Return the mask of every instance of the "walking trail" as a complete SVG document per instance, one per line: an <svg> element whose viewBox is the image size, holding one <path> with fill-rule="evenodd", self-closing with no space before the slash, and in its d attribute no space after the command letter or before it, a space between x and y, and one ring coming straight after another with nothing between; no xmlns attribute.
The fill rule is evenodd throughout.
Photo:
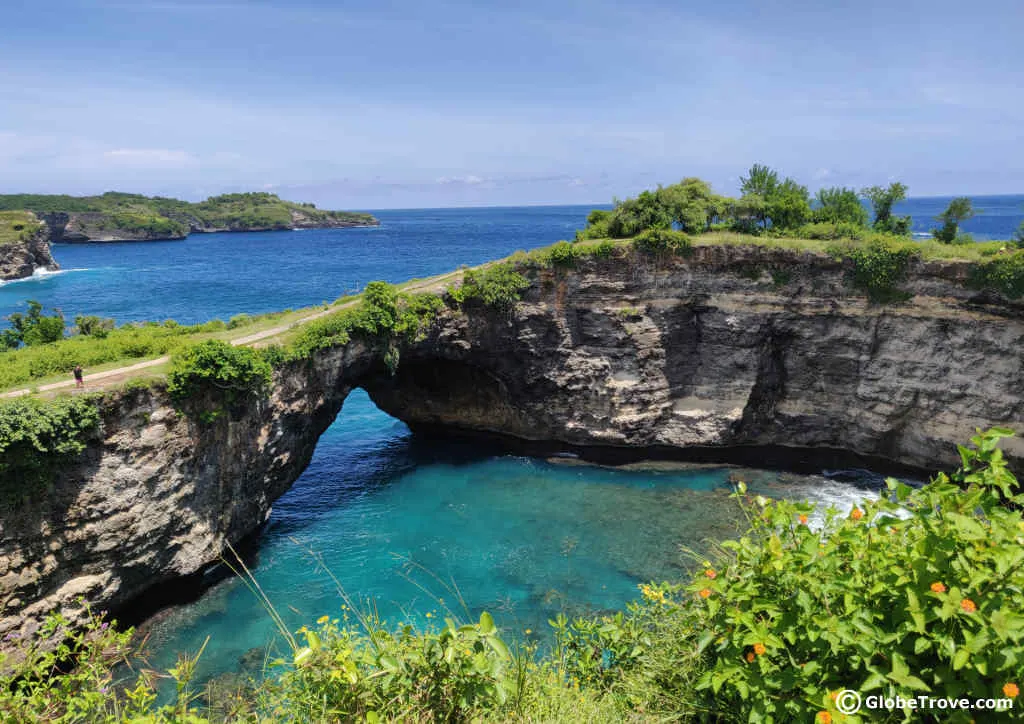
<svg viewBox="0 0 1024 724"><path fill-rule="evenodd" d="M85 391L90 392L116 386L136 376L138 372L148 369L156 368L171 361L170 355L160 357L92 374L87 375ZM360 299L355 299L310 314L292 322L233 339L227 341L234 346L250 345L276 336L314 320L355 305ZM454 271L401 288L403 292L441 292L453 277L462 271ZM0 398L12 398L32 394L35 389L40 393L52 392L74 387L75 381L71 379L35 387L19 389L0 394Z"/></svg>

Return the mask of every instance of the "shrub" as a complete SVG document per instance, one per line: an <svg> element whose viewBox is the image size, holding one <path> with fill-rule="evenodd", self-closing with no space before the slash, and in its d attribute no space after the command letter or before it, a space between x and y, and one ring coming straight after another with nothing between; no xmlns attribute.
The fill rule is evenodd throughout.
<svg viewBox="0 0 1024 724"><path fill-rule="evenodd" d="M186 348L174 357L168 379L168 392L178 405L184 405L190 401L209 400L230 406L260 392L270 383L273 368L257 351L247 347L236 347L220 340L208 340Z"/></svg>
<svg viewBox="0 0 1024 724"><path fill-rule="evenodd" d="M978 264L973 267L969 281L970 286L980 289L989 289L1000 293L1010 299L1018 299L1024 296L1024 249L1010 254L999 255Z"/></svg>
<svg viewBox="0 0 1024 724"><path fill-rule="evenodd" d="M1019 680L1024 658L1024 552L1018 541L1023 523L1020 510L1004 506L1005 501L1024 502L996 444L1008 431L996 429L973 438L975 449L960 448L964 467L952 477L941 474L919 491L889 479L887 496L858 508L841 520L832 509L821 532L807 527L810 505L789 502L749 501L740 485L737 495L752 522L752 530L740 540L726 543L727 560L689 583L679 608L694 618L697 647L707 666L696 687L696 707L711 712L729 712L753 720L810 720L820 710L837 716L831 693L844 689L888 695L918 693L947 698L1004 697L1003 686Z"/></svg>
<svg viewBox="0 0 1024 724"><path fill-rule="evenodd" d="M254 322L253 316L243 313L231 317L227 324L227 329L235 329L250 325Z"/></svg>
<svg viewBox="0 0 1024 724"><path fill-rule="evenodd" d="M286 352L274 353L277 365L285 359L303 359L316 351L346 344L355 336L370 342L387 343L387 354L392 366L397 364L397 350L392 345L399 337L410 341L420 338L430 323L444 307L444 301L436 294L401 294L394 286L381 282L370 282L358 307L342 310L304 325L300 334Z"/></svg>
<svg viewBox="0 0 1024 724"><path fill-rule="evenodd" d="M853 285L865 291L873 302L886 302L906 299L907 295L898 290L898 284L905 279L909 262L920 255L920 251L913 243L877 237L867 242L829 248L829 253L838 258L846 258L851 260L853 264L852 279Z"/></svg>
<svg viewBox="0 0 1024 724"><path fill-rule="evenodd" d="M39 492L49 484L57 470L84 451L88 438L96 429L100 421L100 415L95 399L87 397L59 397L47 401L24 397L0 401L0 498L9 503L23 502L26 497Z"/></svg>
<svg viewBox="0 0 1024 724"><path fill-rule="evenodd" d="M807 224L795 230L791 235L798 238L829 240L846 239L861 240L867 238L871 231L862 225L846 222L819 222L817 223Z"/></svg>
<svg viewBox="0 0 1024 724"><path fill-rule="evenodd" d="M588 254L594 257L602 259L610 258L615 255L617 246L613 240L605 239L595 245L581 249L581 253Z"/></svg>
<svg viewBox="0 0 1024 724"><path fill-rule="evenodd" d="M633 240L633 247L644 254L656 256L679 254L685 254L689 252L692 246L689 236L682 232L669 229L649 229L636 236Z"/></svg>
<svg viewBox="0 0 1024 724"><path fill-rule="evenodd" d="M10 722L175 722L201 724L207 720L199 717L190 702L195 697L188 686L194 670L195 658L182 657L168 675L175 681L178 695L173 703L158 707L152 672L140 672L133 685L123 680L123 672L116 668L125 665L133 652L131 630L121 632L86 608L88 623L76 629L60 614L51 614L36 634L24 639L15 636L13 656L0 655L0 719Z"/></svg>
<svg viewBox="0 0 1024 724"><path fill-rule="evenodd" d="M530 283L525 277L518 273L512 265L499 263L488 266L482 269L468 269L464 273L462 286L449 291L453 299L460 304L476 301L488 306L500 309L511 309L520 298L522 291L529 287Z"/></svg>
<svg viewBox="0 0 1024 724"><path fill-rule="evenodd" d="M811 214L814 222L836 224L847 224L857 227L866 227L868 222L868 212L861 203L858 193L852 189L840 187L821 188L815 197L816 207Z"/></svg>
<svg viewBox="0 0 1024 724"><path fill-rule="evenodd" d="M107 337L111 331L115 328L115 320L110 318L103 318L92 315L79 315L75 317L75 325L72 330L73 334L103 338Z"/></svg>
<svg viewBox="0 0 1024 724"><path fill-rule="evenodd" d="M570 243L566 241L559 241L548 249L547 256L550 263L556 266L561 266L565 267L573 265L579 255L579 250Z"/></svg>
<svg viewBox="0 0 1024 724"><path fill-rule="evenodd" d="M298 644L280 685L279 704L287 703L287 711L280 712L310 721L318 712L329 711L338 720L355 721L382 714L387 719L400 713L403 720L422 721L467 721L475 710L500 710L513 692L507 673L514 660L489 614L484 611L477 622L460 626L450 618L440 630L416 631L410 624L389 632L378 620L362 618L358 627L322 618L316 630L300 629L305 645Z"/></svg>
<svg viewBox="0 0 1024 724"><path fill-rule="evenodd" d="M1011 240L1016 244L1018 248L1024 249L1024 222L1022 222L1014 233L1014 234Z"/></svg>

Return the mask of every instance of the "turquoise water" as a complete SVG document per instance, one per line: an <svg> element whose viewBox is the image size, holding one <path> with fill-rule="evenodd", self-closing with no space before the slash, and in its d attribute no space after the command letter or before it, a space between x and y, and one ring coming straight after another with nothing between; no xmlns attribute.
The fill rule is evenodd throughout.
<svg viewBox="0 0 1024 724"><path fill-rule="evenodd" d="M413 438L405 426L376 409L363 391L355 391L319 444L313 462L293 488L279 500L261 539L253 573L292 630L323 615L340 616L342 602L335 583L311 553L318 556L350 596L373 604L384 618L427 624L426 612L443 613L443 605L468 618L489 610L510 639L547 637L547 619L559 613L595 613L619 608L637 596L637 584L652 580L679 580L695 560L684 551L705 552L709 540L720 540L737 532L736 510L729 498L729 475L742 477L763 494L810 499L847 508L872 491L814 476L716 467L648 466L616 469L506 455L473 442ZM177 652L198 650L208 635L211 640L200 662L200 678L243 670L256 674L275 639L275 627L255 596L239 580L229 579L210 590L197 602L163 612L142 626L141 633L149 636L150 664L159 668L173 665Z"/></svg>

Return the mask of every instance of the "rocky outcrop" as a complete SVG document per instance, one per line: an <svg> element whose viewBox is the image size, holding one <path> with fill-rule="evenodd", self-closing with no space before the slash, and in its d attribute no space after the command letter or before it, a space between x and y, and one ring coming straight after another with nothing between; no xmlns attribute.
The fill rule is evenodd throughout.
<svg viewBox="0 0 1024 724"><path fill-rule="evenodd" d="M161 388L113 394L104 404L104 425L78 465L63 472L48 496L0 516L0 632L29 631L51 609L78 616L78 595L104 609L126 604L148 589L201 570L267 519L272 501L286 490L308 464L318 437L335 417L352 387L365 387L380 407L417 428L435 427L573 447L577 451L619 450L641 455L696 455L728 459L738 450L836 450L928 469L956 465L956 447L978 428L999 424L1024 430L1024 306L976 294L964 287L967 265L951 262L916 263L906 283L911 300L881 307L850 291L843 264L823 256L751 247L699 247L690 259L583 259L574 270L537 269L522 302L509 312L471 305L442 313L425 338L401 346L396 374L388 373L381 351L358 340L276 371L272 393L208 425L175 411ZM1024 444L1012 439L1005 449L1018 470L1024 460Z"/></svg>
<svg viewBox="0 0 1024 724"><path fill-rule="evenodd" d="M38 269L57 270L59 266L52 256L49 245L46 227L40 226L37 230L24 239L0 245L0 280L11 280L31 277Z"/></svg>
<svg viewBox="0 0 1024 724"><path fill-rule="evenodd" d="M40 215L49 230L49 240L53 243L75 243L100 242L178 240L186 238L188 234L188 227L180 224L164 224L154 228L140 228L128 226L119 226L114 216L101 212L82 212L74 213L53 212Z"/></svg>
<svg viewBox="0 0 1024 724"><path fill-rule="evenodd" d="M116 217L102 212L89 212L71 213L55 212L41 215L49 230L49 241L56 243L91 243L133 241L181 240L194 233L244 232L285 230L290 229L343 228L377 226L380 222L375 219L369 221L342 216L333 216L322 214L318 218L293 208L290 212L291 225L255 225L241 220L223 225L211 225L192 215L181 213L169 214L168 218L154 222L153 228L119 226Z"/></svg>

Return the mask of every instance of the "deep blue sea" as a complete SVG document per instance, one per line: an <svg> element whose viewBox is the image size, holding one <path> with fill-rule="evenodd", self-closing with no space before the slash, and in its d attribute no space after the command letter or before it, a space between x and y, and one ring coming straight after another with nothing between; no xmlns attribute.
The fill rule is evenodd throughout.
<svg viewBox="0 0 1024 724"><path fill-rule="evenodd" d="M341 612L341 599L328 568L350 597L371 603L390 621L408 617L425 626L446 608L473 618L490 610L510 638L546 637L546 619L559 612L598 612L620 607L636 596L639 582L678 578L708 544L735 532L735 510L728 498L730 474L740 475L765 494L806 498L847 508L872 491L819 476L711 467L652 466L614 469L520 457L466 442L418 439L401 423L378 411L363 392L356 390L320 442L310 468L277 504L259 543L253 573L292 629ZM124 321L172 318L189 322L312 305L354 291L375 278L396 282L439 273L571 237L592 207L508 208L380 211L380 228L198 235L184 241L55 246L54 253L65 272L0 286L0 316L22 308L28 298L62 309L67 317L90 313ZM149 637L150 663L158 668L172 665L177 651L194 651L211 638L199 665L200 678L259 667L276 639L272 622L252 592L232 578L207 591L198 601L161 612L141 627ZM977 200L994 222L977 229L978 235L1008 236L1021 220L1024 196L1002 201ZM943 202L926 199L906 204L917 225Z"/></svg>

